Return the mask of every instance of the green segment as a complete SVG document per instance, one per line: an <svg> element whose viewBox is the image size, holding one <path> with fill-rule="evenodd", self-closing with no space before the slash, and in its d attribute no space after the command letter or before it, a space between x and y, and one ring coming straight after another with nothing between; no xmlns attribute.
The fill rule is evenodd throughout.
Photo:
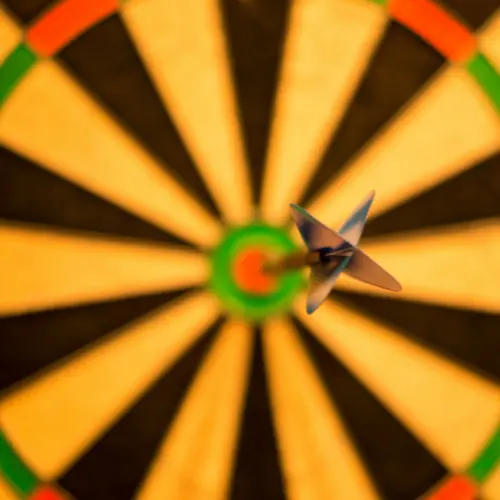
<svg viewBox="0 0 500 500"><path fill-rule="evenodd" d="M496 108L499 113L500 111L500 75L485 55L478 53L467 63L467 68L472 77L473 77L488 96Z"/></svg>
<svg viewBox="0 0 500 500"><path fill-rule="evenodd" d="M480 455L472 464L468 470L468 475L474 479L479 483L483 483L490 475L499 464L500 460L500 427L498 427L496 433L493 435L488 444L483 450Z"/></svg>
<svg viewBox="0 0 500 500"><path fill-rule="evenodd" d="M0 67L0 107L5 102L11 93L38 59L35 53L30 50L25 44L19 44L8 56Z"/></svg>
<svg viewBox="0 0 500 500"><path fill-rule="evenodd" d="M387 6L390 0L369 0L373 3L379 4L380 5Z"/></svg>
<svg viewBox="0 0 500 500"><path fill-rule="evenodd" d="M27 496L33 492L36 487L38 482L35 476L20 459L13 449L3 433L0 431L0 472L18 492L25 496Z"/></svg>
<svg viewBox="0 0 500 500"><path fill-rule="evenodd" d="M251 248L262 248L270 253L287 254L298 249L284 229L271 227L261 223L257 222L250 225L230 230L216 250L212 253L212 276L210 282L211 289L231 314L253 320L258 320L288 310L291 306L298 293L302 290L305 284L302 273L298 271L287 273L277 279L277 285L274 291L266 295L253 295L245 292L238 287L233 276L233 265L236 257L245 250Z"/></svg>

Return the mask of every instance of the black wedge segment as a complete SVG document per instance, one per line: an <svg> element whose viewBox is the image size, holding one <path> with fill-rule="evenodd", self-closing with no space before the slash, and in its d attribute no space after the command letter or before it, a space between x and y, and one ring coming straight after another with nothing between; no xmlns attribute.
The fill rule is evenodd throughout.
<svg viewBox="0 0 500 500"><path fill-rule="evenodd" d="M60 484L78 500L91 500L130 499L135 497L161 445L181 407L186 394L214 340L218 333L222 320L219 320L187 351L179 359L103 437L60 480Z"/></svg>
<svg viewBox="0 0 500 500"><path fill-rule="evenodd" d="M394 326L403 334L413 341L444 355L466 367L492 379L500 384L500 364L497 359L500 348L500 315L462 309L447 308L443 306L384 298L345 292L336 291L335 296L357 307L362 314L371 316L378 320Z"/></svg>
<svg viewBox="0 0 500 500"><path fill-rule="evenodd" d="M434 456L420 444L417 440L354 376L321 342L296 319L295 324L301 338L353 440L364 463L381 495L386 500L398 500L419 498L448 473Z"/></svg>
<svg viewBox="0 0 500 500"><path fill-rule="evenodd" d="M261 328L254 328L253 355L251 367L251 373L240 433L239 443L230 497L231 500L253 500L257 499L270 500L285 500L284 482L280 464L275 431L273 425L268 379L266 373L262 338L264 334Z"/></svg>
<svg viewBox="0 0 500 500"><path fill-rule="evenodd" d="M57 229L68 229L131 238L175 244L181 244L180 240L119 207L62 178L27 159L0 146L0 219L45 225Z"/></svg>
<svg viewBox="0 0 500 500"><path fill-rule="evenodd" d="M48 8L59 3L57 0L3 0L3 2L12 13L24 24L29 24L33 21Z"/></svg>
<svg viewBox="0 0 500 500"><path fill-rule="evenodd" d="M304 196L301 204L308 204L348 162L379 132L421 91L429 80L445 62L444 58L434 49L404 27L392 21L388 27L384 37L374 54L363 79L347 112L334 135Z"/></svg>
<svg viewBox="0 0 500 500"><path fill-rule="evenodd" d="M166 304L180 295L183 291L176 291L103 302L86 304L60 309L47 310L25 315L6 317L0 317L1 344L0 355L0 392L34 375L40 371L80 350L91 347L110 338L118 329Z"/></svg>
<svg viewBox="0 0 500 500"><path fill-rule="evenodd" d="M163 104L154 86L127 30L119 15L115 14L96 25L74 40L59 53L58 57L84 85L93 94L123 123L124 127L130 131L174 176L184 186L216 214L218 212L196 167L172 119Z"/></svg>
<svg viewBox="0 0 500 500"><path fill-rule="evenodd" d="M500 0L480 0L472 3L470 0L440 0L439 3L446 7L448 11L452 13L461 21L472 29L476 30L482 26L494 13L500 6Z"/></svg>
<svg viewBox="0 0 500 500"><path fill-rule="evenodd" d="M481 163L446 181L416 197L369 221L362 237L370 237L427 228L434 228L438 226L472 222L473 220L500 217L500 154L496 154Z"/></svg>
<svg viewBox="0 0 500 500"><path fill-rule="evenodd" d="M239 112L245 139L247 157L251 168L254 196L256 204L260 199L262 182L278 84L289 15L291 0L253 0L249 1L233 0L219 0L222 13L236 91L239 105Z"/></svg>

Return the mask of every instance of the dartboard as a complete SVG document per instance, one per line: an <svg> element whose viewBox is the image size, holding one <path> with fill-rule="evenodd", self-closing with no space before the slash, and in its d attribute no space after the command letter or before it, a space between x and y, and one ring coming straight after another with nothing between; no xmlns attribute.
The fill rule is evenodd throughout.
<svg viewBox="0 0 500 500"><path fill-rule="evenodd" d="M0 15L0 500L416 500L500 500L500 0L3 0ZM394 294L342 277L326 302L313 315L306 315L307 273L298 271L274 277L261 271L270 254L280 257L302 245L291 223L289 203L297 203L325 224L337 228L373 188L377 193L360 247L400 281L404 291Z"/></svg>

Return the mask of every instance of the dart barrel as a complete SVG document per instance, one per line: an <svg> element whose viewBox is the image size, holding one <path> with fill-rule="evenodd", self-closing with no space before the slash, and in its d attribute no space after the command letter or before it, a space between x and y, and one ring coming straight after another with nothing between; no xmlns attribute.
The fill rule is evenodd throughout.
<svg viewBox="0 0 500 500"><path fill-rule="evenodd" d="M304 267L310 266L319 262L319 254L311 253L302 251L298 251L286 255L269 259L263 266L263 271L268 274L280 274L289 271L300 269Z"/></svg>

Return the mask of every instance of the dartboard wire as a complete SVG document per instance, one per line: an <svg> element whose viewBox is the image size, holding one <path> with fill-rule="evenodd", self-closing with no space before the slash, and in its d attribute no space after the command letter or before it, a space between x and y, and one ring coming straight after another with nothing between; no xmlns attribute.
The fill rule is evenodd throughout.
<svg viewBox="0 0 500 500"><path fill-rule="evenodd" d="M124 127L116 122L103 108L65 69L61 62L39 56L22 40L8 55L0 68L2 74L0 136L3 144L43 164L47 168L85 188L123 207L186 240L205 247L213 246L219 240L221 229L219 224L161 167L161 163L134 141ZM60 145L59 133L73 128L73 152ZM39 95L44 94L42 99L34 99L42 105L28 108L28 96ZM50 122L45 121L47 111L53 116ZM27 119L18 120L27 114L30 118L29 127ZM99 144L100 148L88 148L93 143ZM120 183L116 185L115 178L120 178ZM88 169L89 164L93 165L93 170Z"/></svg>
<svg viewBox="0 0 500 500"><path fill-rule="evenodd" d="M187 393L184 403L175 420L166 434L162 444L137 496L137 500L147 500L161 496L174 500L183 500L187 498L195 498L201 500L218 500L226 497L230 485L236 447L241 421L242 406L248 382L251 340L250 326L241 321L229 320L222 328L217 340L200 369L196 379Z"/></svg>
<svg viewBox="0 0 500 500"><path fill-rule="evenodd" d="M253 218L251 186L247 162L244 153L240 127L237 118L235 96L233 91L217 0L200 3L195 0L174 4L166 3L161 0L153 0L148 2L127 2L120 8L120 13L136 44L166 107L171 111L205 181L218 204L227 223L241 225ZM169 33L168 37L155 37L152 33Z"/></svg>
<svg viewBox="0 0 500 500"><path fill-rule="evenodd" d="M117 238L104 238L100 235L48 230L40 225L3 223L0 219L0 271L4 280L0 295L0 316L24 314L38 310L66 307L80 304L168 291L194 286L203 286L208 280L210 271L207 257L201 253L157 244L135 243Z"/></svg>
<svg viewBox="0 0 500 500"><path fill-rule="evenodd" d="M213 298L205 292L189 295L116 332L110 339L106 339L93 348L88 348L50 367L36 378L17 388L15 392L7 393L0 403L0 420L4 432L35 476L47 481L57 478L130 407L143 391L152 385L194 343L203 336L207 328L218 318L218 310ZM88 394L85 400L79 396L83 393ZM3 471L9 478L9 470ZM88 400L92 393L92 401Z"/></svg>
<svg viewBox="0 0 500 500"><path fill-rule="evenodd" d="M500 294L497 283L500 279L500 268L497 257L500 250L500 217L449 226L442 226L431 230L425 229L392 235L375 239L368 239L362 247L364 251L385 267L403 283L403 292L395 294L364 284L347 277L342 277L338 283L339 289L378 296L386 297L392 300L408 300L500 315ZM481 254L481 258L473 257Z"/></svg>
<svg viewBox="0 0 500 500"><path fill-rule="evenodd" d="M500 76L486 55L478 50L482 37L497 39L500 33L496 24L490 24L474 38L471 32L458 25L450 14L445 15L443 8L440 20L436 13L436 31L428 33L427 37L449 58L449 64L434 77L424 90L371 141L344 168L307 206L321 219L333 224L337 223L348 214L355 197L362 197L366 191L378 186L379 195L373 209L373 215L382 213L405 200L462 171L473 166L479 161L499 151L500 147L499 97L493 81L500 83ZM454 53L451 46L438 47L444 43L438 31L449 33L445 28L451 23L453 38L462 48L462 52ZM413 24L411 16L396 20L415 30L424 29L423 19L416 17Z"/></svg>
<svg viewBox="0 0 500 500"><path fill-rule="evenodd" d="M283 317L267 321L264 328L265 350L270 383L274 419L283 470L286 480L287 498L294 500L302 498L348 498L352 500L376 500L380 498L371 480L366 473L353 445L351 439L315 370L290 320Z"/></svg>
<svg viewBox="0 0 500 500"><path fill-rule="evenodd" d="M313 335L344 362L353 373L404 422L406 426L456 473L451 479L444 479L443 489L453 488L466 477L464 488L477 488L488 480L500 465L500 428L498 415L500 411L500 386L447 361L443 358L406 340L396 339L401 333L387 325L359 315L359 311L350 307L329 302L315 318L305 316L301 298L295 309L295 314ZM426 372L435 381L422 386L422 391L415 385L409 398L400 391L398 395L388 396L394 389L394 378L383 385L379 385L392 362L403 363L396 371L400 380L406 380L412 385L411 378L405 378L411 364L417 363L419 367L414 366L414 373L419 373L419 380ZM471 421L477 421L476 405L484 404L486 413L482 428L468 426L466 432L450 434L450 426L461 425L469 420L463 415L468 413ZM435 392L438 399L440 390L447 402L447 418L446 423L432 417L432 406L437 401L431 393ZM455 408L450 410L449 392L454 386ZM474 401L472 409L465 400L468 396ZM417 398L423 399L421 404L414 405ZM464 446L460 446L459 439L463 439ZM476 399L481 393L481 403ZM403 411L402 403L408 407ZM428 405L423 401L429 398ZM364 336L364 341L357 343ZM384 364L376 368L379 363Z"/></svg>

